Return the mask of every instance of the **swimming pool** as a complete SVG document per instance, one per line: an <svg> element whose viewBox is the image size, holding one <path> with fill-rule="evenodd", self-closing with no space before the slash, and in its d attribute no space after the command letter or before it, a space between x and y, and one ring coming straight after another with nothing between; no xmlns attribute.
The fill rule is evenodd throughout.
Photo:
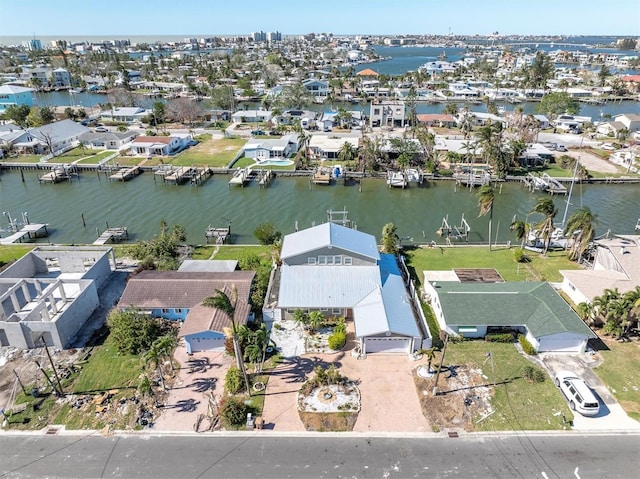
<svg viewBox="0 0 640 479"><path fill-rule="evenodd" d="M269 160L258 161L256 165L257 166L290 166L294 164L295 163L291 160L285 159L267 159Z"/></svg>

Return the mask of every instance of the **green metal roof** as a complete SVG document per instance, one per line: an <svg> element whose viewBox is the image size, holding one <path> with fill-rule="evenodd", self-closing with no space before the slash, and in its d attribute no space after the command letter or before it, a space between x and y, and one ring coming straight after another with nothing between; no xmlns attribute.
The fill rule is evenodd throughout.
<svg viewBox="0 0 640 479"><path fill-rule="evenodd" d="M596 337L565 301L548 283L542 282L471 283L447 282L437 282L436 287L447 324L451 325L480 326L516 326L525 325L535 337L539 337L566 332L592 337Z"/></svg>

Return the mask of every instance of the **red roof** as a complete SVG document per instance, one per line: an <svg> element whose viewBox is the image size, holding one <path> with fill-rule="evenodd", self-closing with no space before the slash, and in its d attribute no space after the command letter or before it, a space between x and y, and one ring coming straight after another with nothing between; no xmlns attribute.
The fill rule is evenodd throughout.
<svg viewBox="0 0 640 479"><path fill-rule="evenodd" d="M455 118L449 114L421 114L417 116L418 121L423 122L427 122L440 121L448 123L451 122L455 122Z"/></svg>
<svg viewBox="0 0 640 479"><path fill-rule="evenodd" d="M640 75L626 75L621 78L621 80L625 82L629 82L640 83Z"/></svg>
<svg viewBox="0 0 640 479"><path fill-rule="evenodd" d="M373 76L378 77L379 75L378 73L371 69L368 68L356 73L359 76Z"/></svg>

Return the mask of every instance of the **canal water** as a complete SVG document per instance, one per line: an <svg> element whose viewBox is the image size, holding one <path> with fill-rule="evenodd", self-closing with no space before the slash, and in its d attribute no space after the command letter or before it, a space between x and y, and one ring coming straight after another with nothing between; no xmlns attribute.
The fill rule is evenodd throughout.
<svg viewBox="0 0 640 479"><path fill-rule="evenodd" d="M359 230L373 234L379 239L383 225L393 221L404 244L437 242L444 245L444 238L435 234L445 217L451 225L460 225L463 214L471 228L470 243L487 242L488 217L478 218L476 191L456 186L453 181L438 181L403 189L389 189L383 179L365 179L361 186L338 183L328 186L310 185L308 178L276 178L269 187L262 189L254 182L243 188L228 186L229 175L216 175L200 186L166 186L149 171L127 183L109 181L95 172L83 171L77 179L69 183L42 184L37 180L42 171L24 171L24 183L20 171L4 171L0 176L0 208L4 214L0 218L1 236L7 236L8 214L17 219L26 211L31 223L49 223L51 233L47 241L64 244L93 242L105 227L127 226L132 241L149 239L158 233L161 220L184 226L189 244L205 243L204 233L208 225L223 227L230 220L233 240L236 244L256 244L253 232L260 223L271 222L284 234L294 232L296 225L301 229L326 221L328 210L347 210ZM619 234L631 234L640 215L640 188L636 185L576 185L568 215L583 203L599 216L598 235L610 230ZM514 215L525 221L539 194L529 192L520 183L510 183L497 190L493 223L499 242L515 241L508 229ZM554 197L559 212L556 220L561 222L567 197ZM527 220L534 222L542 218L531 214Z"/></svg>

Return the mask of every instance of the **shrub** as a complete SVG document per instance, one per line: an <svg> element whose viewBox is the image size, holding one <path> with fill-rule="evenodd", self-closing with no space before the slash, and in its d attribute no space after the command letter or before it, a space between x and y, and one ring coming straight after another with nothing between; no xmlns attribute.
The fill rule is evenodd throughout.
<svg viewBox="0 0 640 479"><path fill-rule="evenodd" d="M334 331L328 338L328 346L333 350L339 350L343 348L346 342L346 334L340 331L336 332Z"/></svg>
<svg viewBox="0 0 640 479"><path fill-rule="evenodd" d="M524 352L529 355L535 355L536 353L535 349L532 344L528 341L524 335L518 335L518 340Z"/></svg>
<svg viewBox="0 0 640 479"><path fill-rule="evenodd" d="M453 171L449 169L441 169L439 170L438 171L438 175L441 176L445 177L449 177L453 176Z"/></svg>
<svg viewBox="0 0 640 479"><path fill-rule="evenodd" d="M526 255L526 254L522 248L516 248L514 251L514 260L519 263L526 263L530 261L530 259L528 255Z"/></svg>
<svg viewBox="0 0 640 479"><path fill-rule="evenodd" d="M244 385L242 373L239 368L235 367L230 367L227 372L225 378L225 387L227 391L231 394L236 394L242 391L244 387Z"/></svg>
<svg viewBox="0 0 640 479"><path fill-rule="evenodd" d="M615 322L616 321L610 320L605 323L605 324L602 329L603 334L607 336L620 336L622 332L622 327Z"/></svg>
<svg viewBox="0 0 640 479"><path fill-rule="evenodd" d="M271 245L275 243L281 239L282 233L276 230L275 226L272 223L269 222L258 225L254 231L254 235L261 245Z"/></svg>
<svg viewBox="0 0 640 479"><path fill-rule="evenodd" d="M162 322L154 318L150 318L145 314L137 310L132 309L130 310L112 310L107 319L107 324L117 349L123 353L134 354L138 354L145 350L149 349L153 342L163 334Z"/></svg>
<svg viewBox="0 0 640 479"><path fill-rule="evenodd" d="M334 326L333 331L334 335L336 333L342 333L346 335L347 329L346 324L344 318L339 318L338 323Z"/></svg>
<svg viewBox="0 0 640 479"><path fill-rule="evenodd" d="M512 334L510 333L497 333L495 334L488 334L485 336L485 340L489 342L505 343L509 343L513 342L514 338Z"/></svg>
<svg viewBox="0 0 640 479"><path fill-rule="evenodd" d="M226 427L235 427L244 425L246 421L247 415L251 410L249 406L245 404L242 399L234 397L226 397L223 401L220 408L220 414Z"/></svg>
<svg viewBox="0 0 640 479"><path fill-rule="evenodd" d="M545 381L547 376L545 372L541 369L535 367L531 365L527 365L523 367L523 377L531 382L541 383Z"/></svg>

